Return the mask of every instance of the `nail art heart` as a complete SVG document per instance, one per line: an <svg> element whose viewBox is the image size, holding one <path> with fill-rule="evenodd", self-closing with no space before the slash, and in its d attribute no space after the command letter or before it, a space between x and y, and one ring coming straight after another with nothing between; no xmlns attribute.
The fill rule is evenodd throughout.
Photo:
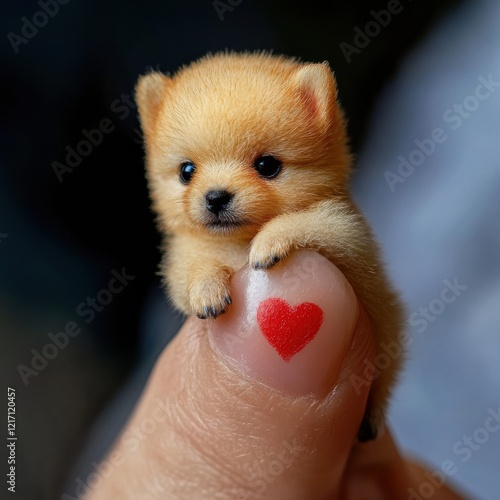
<svg viewBox="0 0 500 500"><path fill-rule="evenodd" d="M323 321L323 310L315 304L306 302L294 307L290 306L286 301L278 298L270 298L258 304L257 319L262 332L270 344L285 361L289 361L299 352L315 337L321 326Z"/></svg>

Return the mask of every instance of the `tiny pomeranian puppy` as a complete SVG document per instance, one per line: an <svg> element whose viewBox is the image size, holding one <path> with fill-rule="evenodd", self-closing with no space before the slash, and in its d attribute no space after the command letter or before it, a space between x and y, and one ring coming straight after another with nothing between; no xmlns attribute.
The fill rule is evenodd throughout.
<svg viewBox="0 0 500 500"><path fill-rule="evenodd" d="M217 317L231 305L230 277L236 271L247 264L256 269L269 269L299 248L314 249L331 261L344 273L371 318L379 353L382 343L401 342L402 308L398 297L388 281L373 234L351 199L348 184L351 171L351 157L347 142L345 118L338 102L336 82L328 64L303 63L296 60L264 53L221 53L204 57L170 76L155 71L145 75L138 80L136 96L145 142L149 188L161 231L166 235L162 272L174 305L186 314L195 314L200 318ZM401 363L399 357L380 372L373 382L366 413L358 436L362 441L374 438L383 423L384 410Z"/></svg>

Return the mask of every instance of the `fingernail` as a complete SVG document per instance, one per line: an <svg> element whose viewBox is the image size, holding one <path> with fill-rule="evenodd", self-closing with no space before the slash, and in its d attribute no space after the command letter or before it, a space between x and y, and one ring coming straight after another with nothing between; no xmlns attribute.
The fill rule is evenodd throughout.
<svg viewBox="0 0 500 500"><path fill-rule="evenodd" d="M232 302L226 314L208 322L207 326L210 342L216 352L236 369L248 376L274 388L296 395L323 395L331 389L338 377L342 362L351 344L359 314L358 303L352 288L343 275L333 264L317 253L304 250L296 253L270 270L254 270L247 267L235 274L231 282Z"/></svg>

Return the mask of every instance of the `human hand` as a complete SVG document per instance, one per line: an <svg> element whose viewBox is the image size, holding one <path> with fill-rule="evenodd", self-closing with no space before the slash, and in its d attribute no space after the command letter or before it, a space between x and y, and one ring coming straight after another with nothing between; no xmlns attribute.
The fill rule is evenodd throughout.
<svg viewBox="0 0 500 500"><path fill-rule="evenodd" d="M190 318L160 357L132 417L115 445L101 465L100 478L86 498L93 500L117 498L124 499L298 499L419 499L419 487L430 479L429 472L401 457L388 431L374 442L358 444L356 438L363 415L370 384L366 377L366 365L373 362L375 347L368 320L351 287L337 268L317 253L302 250L271 271L241 270L232 280L233 303L227 313L214 321ZM451 500L461 498L435 479L433 500ZM288 320L275 325L276 317L284 317Z"/></svg>

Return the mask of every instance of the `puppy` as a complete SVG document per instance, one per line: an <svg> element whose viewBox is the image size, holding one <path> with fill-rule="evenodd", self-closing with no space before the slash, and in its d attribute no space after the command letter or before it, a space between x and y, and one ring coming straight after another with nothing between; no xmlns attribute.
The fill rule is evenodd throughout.
<svg viewBox="0 0 500 500"><path fill-rule="evenodd" d="M373 234L351 199L348 184L351 168L351 158L347 143L345 119L337 100L336 81L327 63L311 64L266 53L220 53L207 56L169 76L156 72L142 76L137 83L136 95L147 157L147 175L153 204L162 233L168 235L162 272L174 305L183 312L203 318L215 318L231 305L230 276L247 263L255 269L269 269L298 248L313 248L331 261L345 274L371 318L379 353L382 343L401 342L402 306L387 278ZM374 379L359 437L362 441L374 438L383 422L384 410L401 363L399 356Z"/></svg>

